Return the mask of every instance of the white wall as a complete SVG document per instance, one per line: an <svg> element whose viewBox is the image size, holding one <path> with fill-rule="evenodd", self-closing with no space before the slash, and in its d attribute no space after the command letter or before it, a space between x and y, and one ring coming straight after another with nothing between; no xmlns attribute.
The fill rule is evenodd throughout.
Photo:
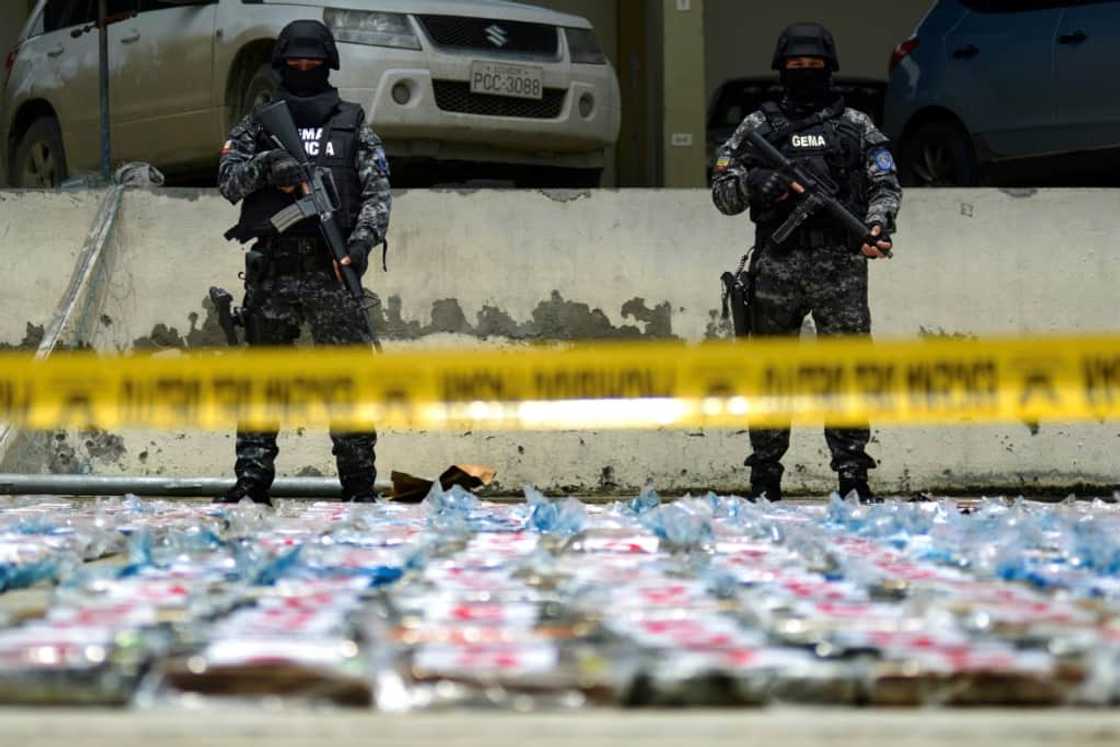
<svg viewBox="0 0 1120 747"><path fill-rule="evenodd" d="M582 333L593 327L614 334L628 324L636 334L656 334L657 312L626 317L627 311L660 309L673 334L689 340L704 339L719 305L719 273L731 267L750 243L750 222L716 213L705 191L636 191L583 193L413 191L398 195L393 219L391 273L371 272L365 283L386 302L398 297L403 338L386 340L386 347L446 345L510 345L508 337L478 338L479 315L487 306L520 327L535 319L555 333ZM872 304L877 337L913 338L933 334L988 335L1116 331L1120 257L1115 241L1115 192L1086 190L1009 193L995 190L933 190L908 193L894 260L872 265ZM98 295L104 300L91 342L103 350L129 350L136 340L174 346L180 339L216 343L217 330L202 300L213 283L235 288L241 253L219 235L236 217L233 209L211 192L128 192L110 253L111 279ZM651 479L662 488L742 488L746 436L732 432L655 431L638 433L486 434L384 433L379 453L383 468L435 475L453 461L495 464L503 487L516 488L525 482L584 490L634 488ZM977 428L903 428L878 431L872 452L882 460L876 485L887 491L1120 484L1120 424L1076 425L1044 424L1036 436L1024 425ZM184 475L227 472L233 459L231 434L182 434L132 431L121 434L126 451L113 460L90 462L97 471ZM0 297L11 298L24 286L70 269L59 265L79 231L66 234L20 233L26 260L20 273L0 275ZM77 226L90 217L89 202L65 195L31 200L0 192L0 225ZM789 487L821 491L831 486L822 437L817 429L800 429L789 457ZM280 467L289 474L308 469L332 471L325 434L306 433L286 437ZM38 310L25 301L15 310L24 315ZM4 329L21 330L20 317Z"/></svg>

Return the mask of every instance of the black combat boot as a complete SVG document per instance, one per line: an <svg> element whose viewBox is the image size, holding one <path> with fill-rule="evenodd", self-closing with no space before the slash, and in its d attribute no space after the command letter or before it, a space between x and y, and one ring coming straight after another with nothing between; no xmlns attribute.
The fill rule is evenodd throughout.
<svg viewBox="0 0 1120 747"><path fill-rule="evenodd" d="M875 497L869 486L866 478L854 477L849 477L841 475L839 478L839 484L838 493L842 499L847 499L854 491L860 503L880 503L883 501Z"/></svg>
<svg viewBox="0 0 1120 747"><path fill-rule="evenodd" d="M272 506L271 499L268 490L248 481L239 480L236 484L222 496L215 498L213 502L217 504L239 504L243 499L248 498L256 504Z"/></svg>
<svg viewBox="0 0 1120 747"><path fill-rule="evenodd" d="M752 480L749 492L747 498L750 502L756 502L763 498L771 502L778 502L782 501L782 489L779 481L762 481L760 482Z"/></svg>
<svg viewBox="0 0 1120 747"><path fill-rule="evenodd" d="M374 503L379 499L375 490L375 473L356 476L349 476L341 479L343 502L356 503Z"/></svg>

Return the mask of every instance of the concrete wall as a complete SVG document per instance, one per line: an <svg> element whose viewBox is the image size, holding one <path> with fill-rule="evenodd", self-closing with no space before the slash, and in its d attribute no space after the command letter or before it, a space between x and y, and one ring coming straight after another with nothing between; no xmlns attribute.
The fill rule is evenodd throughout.
<svg viewBox="0 0 1120 747"><path fill-rule="evenodd" d="M729 78L770 74L770 65L776 40L781 30L792 22L816 21L827 25L836 37L842 66L841 74L886 79L889 56L896 45L909 37L926 11L932 4L932 0L786 0L782 2L768 2L764 0L705 0L707 79L709 95L723 82Z"/></svg>
<svg viewBox="0 0 1120 747"><path fill-rule="evenodd" d="M492 346L562 338L679 337L694 341L718 334L719 272L732 266L751 241L748 220L721 217L712 207L706 192L688 190L579 193L407 192L396 197L389 275L374 269L365 281L384 301L375 319L390 348L439 345ZM1114 239L1115 193L1104 191L1008 192L971 190L912 192L905 207L895 260L872 265L872 302L878 337L1115 331L1120 270ZM108 259L111 271L87 341L102 350L177 349L220 343L220 335L204 298L211 283L235 287L241 254L219 237L235 212L212 192L128 192ZM480 434L384 433L379 459L384 468L434 475L453 462L493 463L505 488L532 481L551 489L631 489L651 478L660 488L742 488L746 439L742 433L657 431L644 433ZM878 430L873 453L883 461L875 480L882 490L1050 487L1079 483L1120 484L1120 465L1115 458L1120 425L1043 425L1036 435L1025 426ZM60 447L78 453L65 463L104 472L167 474L222 473L232 462L231 434L128 432L64 436ZM0 224L70 226L86 220L96 200L0 195ZM823 440L816 428L795 432L788 485L818 491L831 486ZM55 273L74 236L28 235L29 256L43 259L0 278L0 295L10 299L19 287ZM280 461L285 474L331 472L328 443L323 433L288 434ZM33 301L5 306L13 336L25 321L44 318ZM33 454L23 465L39 469L52 453Z"/></svg>
<svg viewBox="0 0 1120 747"><path fill-rule="evenodd" d="M3 311L0 315L0 350L14 346L35 349L70 279L72 268L101 204L101 194L88 192L61 195L44 192L0 192L0 285Z"/></svg>

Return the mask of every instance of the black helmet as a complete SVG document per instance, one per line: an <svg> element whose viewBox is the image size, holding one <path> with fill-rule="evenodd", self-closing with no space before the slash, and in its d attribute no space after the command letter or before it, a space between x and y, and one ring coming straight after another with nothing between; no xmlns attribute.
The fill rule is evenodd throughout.
<svg viewBox="0 0 1120 747"><path fill-rule="evenodd" d="M831 71L835 72L840 69L834 36L823 26L816 23L796 23L786 28L779 37L772 64L772 70L782 70L785 60L794 57L821 57L826 59Z"/></svg>
<svg viewBox="0 0 1120 747"><path fill-rule="evenodd" d="M278 69L283 68L284 60L305 58L326 60L331 70L340 70L340 57L333 34L327 26L318 20L298 20L290 23L282 30L273 51L272 66Z"/></svg>

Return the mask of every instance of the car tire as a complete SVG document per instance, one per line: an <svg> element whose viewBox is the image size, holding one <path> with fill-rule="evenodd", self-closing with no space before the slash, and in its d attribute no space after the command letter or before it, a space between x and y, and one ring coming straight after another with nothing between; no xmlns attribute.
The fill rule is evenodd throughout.
<svg viewBox="0 0 1120 747"><path fill-rule="evenodd" d="M904 187L965 187L979 185L980 173L974 148L968 133L956 121L940 120L921 125L902 142L900 164L900 176Z"/></svg>
<svg viewBox="0 0 1120 747"><path fill-rule="evenodd" d="M10 181L14 188L53 189L61 185L68 175L67 166L61 131L57 120L53 117L42 117L33 121L21 137L14 153L11 166Z"/></svg>
<svg viewBox="0 0 1120 747"><path fill-rule="evenodd" d="M261 65L249 80L242 94L240 110L238 114L237 121L250 114L259 107L272 101L279 86L277 78L271 64L267 63Z"/></svg>

